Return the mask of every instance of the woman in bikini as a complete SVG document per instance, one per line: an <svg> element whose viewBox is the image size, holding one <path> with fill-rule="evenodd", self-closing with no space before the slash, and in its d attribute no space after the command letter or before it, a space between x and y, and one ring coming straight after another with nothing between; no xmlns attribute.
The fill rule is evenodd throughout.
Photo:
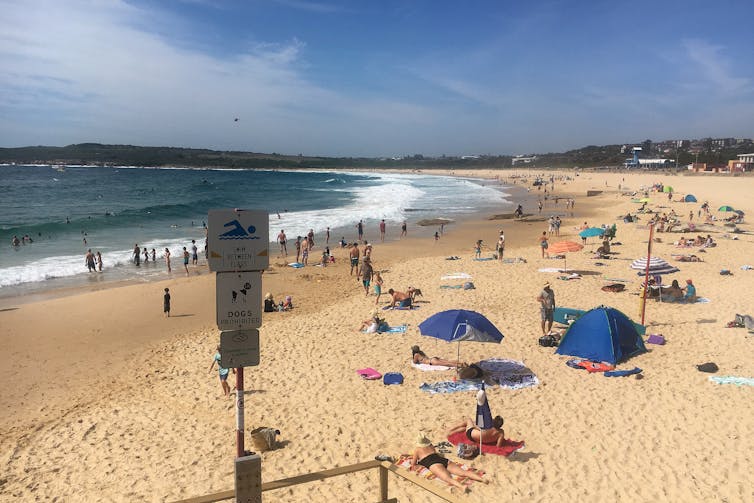
<svg viewBox="0 0 754 503"><path fill-rule="evenodd" d="M503 418L498 415L493 420L493 428L482 430L469 418L463 419L457 424L451 427L447 432L448 436L458 432L465 432L467 439L477 445L480 441L480 435L483 444L493 444L499 447L504 443L504 430L502 429L504 422Z"/></svg>
<svg viewBox="0 0 754 503"><path fill-rule="evenodd" d="M412 346L412 359L414 364L422 364L438 366L457 367L461 367L465 365L463 362L448 360L437 357L429 357L417 346Z"/></svg>
<svg viewBox="0 0 754 503"><path fill-rule="evenodd" d="M452 486L460 489L465 492L469 489L460 482L452 478L452 474L462 477L466 477L473 480L485 483L489 483L489 481L484 479L474 471L463 469L460 465L449 460L437 453L429 440L423 434L419 434L414 452L411 457L410 471L418 464L426 468L441 480Z"/></svg>

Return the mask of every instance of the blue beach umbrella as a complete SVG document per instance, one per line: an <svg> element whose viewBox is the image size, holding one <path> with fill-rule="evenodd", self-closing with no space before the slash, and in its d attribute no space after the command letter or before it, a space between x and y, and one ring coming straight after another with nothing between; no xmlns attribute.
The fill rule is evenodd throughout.
<svg viewBox="0 0 754 503"><path fill-rule="evenodd" d="M722 205L718 210L718 211L723 212L731 212L736 210L732 207L728 205Z"/></svg>
<svg viewBox="0 0 754 503"><path fill-rule="evenodd" d="M601 236L605 233L605 229L594 227L590 227L579 232L579 236L583 238L593 237L597 236Z"/></svg>
<svg viewBox="0 0 754 503"><path fill-rule="evenodd" d="M487 318L478 312L467 310L449 310L439 312L429 317L418 326L421 334L443 340L447 342L458 342L458 354L460 359L460 341L467 341L500 343L504 336Z"/></svg>

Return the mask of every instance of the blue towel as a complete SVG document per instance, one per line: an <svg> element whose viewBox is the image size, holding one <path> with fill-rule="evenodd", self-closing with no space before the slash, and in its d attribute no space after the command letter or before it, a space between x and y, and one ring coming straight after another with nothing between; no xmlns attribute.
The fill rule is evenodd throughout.
<svg viewBox="0 0 754 503"><path fill-rule="evenodd" d="M604 377L618 377L631 375L641 373L642 369L638 367L628 370L616 370L604 372Z"/></svg>
<svg viewBox="0 0 754 503"><path fill-rule="evenodd" d="M382 325L379 330L380 332L393 333L402 333L406 332L407 328L407 324L402 324L404 325L394 326L390 326Z"/></svg>
<svg viewBox="0 0 754 503"><path fill-rule="evenodd" d="M485 258L475 258L472 260L479 261L491 261L495 259L491 257L487 257Z"/></svg>
<svg viewBox="0 0 754 503"><path fill-rule="evenodd" d="M413 310L418 309L421 307L417 305L415 305L408 307L391 306L387 305L389 306L385 306L381 309L386 310Z"/></svg>
<svg viewBox="0 0 754 503"><path fill-rule="evenodd" d="M734 384L738 386L746 385L749 386L754 386L754 378L741 377L733 376L710 376L709 380L718 384Z"/></svg>

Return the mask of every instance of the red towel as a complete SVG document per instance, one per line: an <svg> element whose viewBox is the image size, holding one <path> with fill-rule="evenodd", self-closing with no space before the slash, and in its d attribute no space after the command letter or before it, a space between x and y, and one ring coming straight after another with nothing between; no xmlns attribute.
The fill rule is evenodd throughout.
<svg viewBox="0 0 754 503"><path fill-rule="evenodd" d="M525 441L513 441L509 439L505 439L503 445L499 447L493 444L482 444L482 452L485 453L507 456L525 447ZM448 441L454 445L458 445L460 443L471 443L464 433L466 432L458 432L448 436Z"/></svg>

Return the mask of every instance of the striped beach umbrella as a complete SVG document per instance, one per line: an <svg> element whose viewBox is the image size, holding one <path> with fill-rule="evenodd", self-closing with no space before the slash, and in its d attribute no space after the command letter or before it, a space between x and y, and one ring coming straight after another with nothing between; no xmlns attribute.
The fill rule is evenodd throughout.
<svg viewBox="0 0 754 503"><path fill-rule="evenodd" d="M665 260L658 257L651 257L649 260L649 275L661 275L679 272L678 268L666 262ZM645 257L634 260L629 268L640 271L636 274L641 275L645 274L647 266L647 258Z"/></svg>
<svg viewBox="0 0 754 503"><path fill-rule="evenodd" d="M583 249L583 245L572 241L560 241L549 245L547 249L548 253L558 255L562 254L565 257L567 253L572 252L579 251ZM564 258L564 273L567 269L566 264L566 260Z"/></svg>

